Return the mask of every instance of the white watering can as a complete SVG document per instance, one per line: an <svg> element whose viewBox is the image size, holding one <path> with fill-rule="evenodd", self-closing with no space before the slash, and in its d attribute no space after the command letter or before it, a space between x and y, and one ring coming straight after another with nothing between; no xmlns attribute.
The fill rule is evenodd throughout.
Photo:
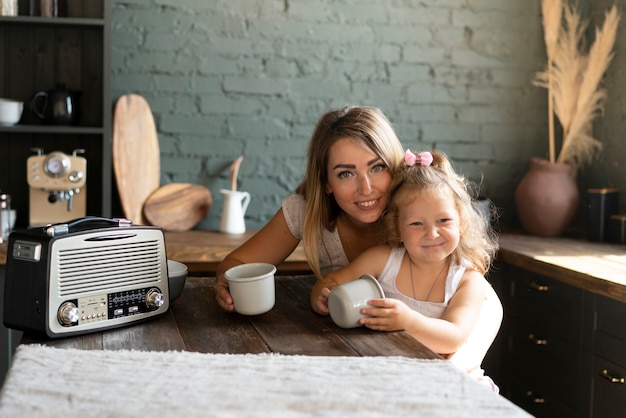
<svg viewBox="0 0 626 418"><path fill-rule="evenodd" d="M243 191L237 191L224 189L220 190L224 200L220 226L220 230L222 233L235 234L243 234L246 230L244 216L250 201L250 193Z"/></svg>

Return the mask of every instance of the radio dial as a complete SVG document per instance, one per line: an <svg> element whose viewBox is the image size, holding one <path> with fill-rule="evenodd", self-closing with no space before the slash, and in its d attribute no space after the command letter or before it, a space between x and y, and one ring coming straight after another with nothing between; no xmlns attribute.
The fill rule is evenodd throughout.
<svg viewBox="0 0 626 418"><path fill-rule="evenodd" d="M59 322L64 326L70 326L73 324L78 322L79 318L80 311L79 310L74 303L70 302L65 302L59 309Z"/></svg>
<svg viewBox="0 0 626 418"><path fill-rule="evenodd" d="M156 288L151 288L146 295L146 304L148 308L152 309L156 309L164 305L164 298L162 293Z"/></svg>

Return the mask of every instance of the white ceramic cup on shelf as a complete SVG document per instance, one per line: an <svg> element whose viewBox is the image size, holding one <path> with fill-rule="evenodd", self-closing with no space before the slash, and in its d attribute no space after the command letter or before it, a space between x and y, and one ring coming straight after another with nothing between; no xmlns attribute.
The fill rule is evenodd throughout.
<svg viewBox="0 0 626 418"><path fill-rule="evenodd" d="M361 326L359 320L367 316L360 313L361 309L368 306L371 299L377 299L384 298L384 292L377 279L370 275L362 275L359 279L334 287L328 299L328 307L330 315L334 323L340 327L345 328L353 328Z"/></svg>
<svg viewBox="0 0 626 418"><path fill-rule="evenodd" d="M247 263L230 268L225 273L225 277L228 281L235 308L238 313L246 315L256 315L268 312L275 305L275 282L274 278L276 270L274 265L266 263Z"/></svg>
<svg viewBox="0 0 626 418"><path fill-rule="evenodd" d="M18 0L0 0L0 16L18 16Z"/></svg>
<svg viewBox="0 0 626 418"><path fill-rule="evenodd" d="M24 103L20 101L10 99L0 98L0 126L11 126L17 124L21 118L23 111Z"/></svg>

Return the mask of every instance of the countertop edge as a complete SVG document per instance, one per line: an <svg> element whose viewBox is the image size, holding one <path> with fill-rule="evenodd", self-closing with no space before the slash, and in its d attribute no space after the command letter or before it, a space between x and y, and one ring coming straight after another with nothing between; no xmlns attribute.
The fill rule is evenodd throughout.
<svg viewBox="0 0 626 418"><path fill-rule="evenodd" d="M534 237L517 234L500 234L500 247L495 259L531 272L549 277L593 293L604 296L626 303L626 246L603 243L599 243L563 238L554 238ZM598 267L593 274L568 267L568 259L577 261L584 257L585 264L589 270L594 270L594 260L598 260ZM609 270L606 261L609 257L611 258ZM557 261L546 261L552 258Z"/></svg>

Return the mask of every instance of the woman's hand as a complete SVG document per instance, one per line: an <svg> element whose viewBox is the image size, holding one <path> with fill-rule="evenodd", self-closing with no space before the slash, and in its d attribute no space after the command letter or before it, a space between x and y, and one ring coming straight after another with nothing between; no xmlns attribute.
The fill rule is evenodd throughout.
<svg viewBox="0 0 626 418"><path fill-rule="evenodd" d="M232 296L229 291L229 287L228 282L224 276L225 275L220 275L217 279L216 283L214 288L216 293L216 299L221 308L228 312L234 312L235 309Z"/></svg>
<svg viewBox="0 0 626 418"><path fill-rule="evenodd" d="M316 298L312 304L313 309L316 313L324 315L329 315L328 304L328 298L331 292L330 288L325 287L321 289L321 290Z"/></svg>

